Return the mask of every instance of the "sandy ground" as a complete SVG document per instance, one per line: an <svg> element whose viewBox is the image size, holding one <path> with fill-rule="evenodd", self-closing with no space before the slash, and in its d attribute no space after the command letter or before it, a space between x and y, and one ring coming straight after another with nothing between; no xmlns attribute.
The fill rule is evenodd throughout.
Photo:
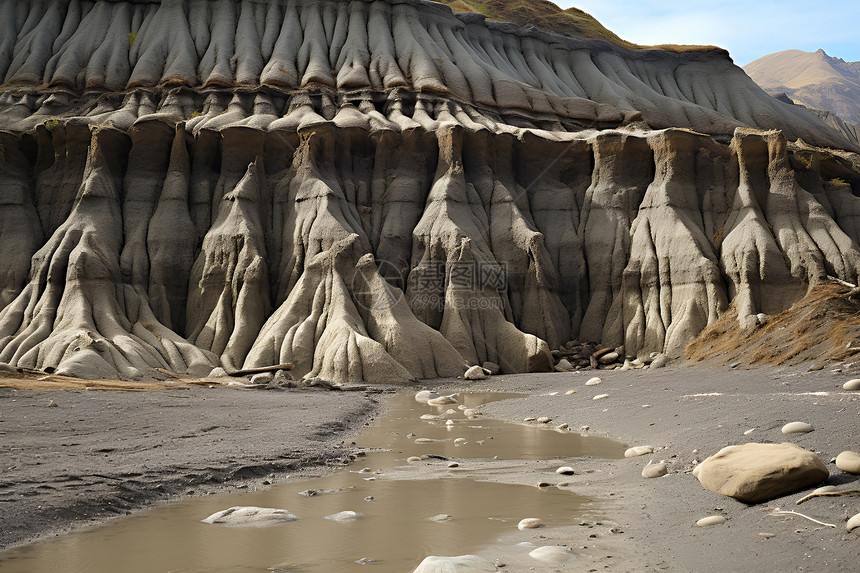
<svg viewBox="0 0 860 573"><path fill-rule="evenodd" d="M860 392L846 393L840 385L859 374L853 366L808 373L805 367L749 369L686 364L657 370L497 377L470 387L529 392L528 398L488 404L483 410L490 416L520 422L527 417L551 416L552 424L567 423L573 428L590 427L587 433L612 437L633 445L651 445L657 450L653 455L617 460L558 460L577 469L575 476L559 476L546 469L537 475L507 476L509 480L533 484L540 479L550 483L569 482L572 491L606 500L609 521L558 530L540 529L521 537L539 545L568 544L588 566L582 571L854 571L860 562L860 529L848 534L845 520L860 512L860 496L819 497L795 506L799 493L752 506L703 489L692 473L694 460L701 461L725 446L753 442L791 442L816 452L832 472L826 484L845 489L860 488L860 477L840 471L831 460L844 450L860 451ZM649 460L670 462L670 473L662 478L646 479L640 473ZM781 428L786 423L799 420L811 423L816 430L807 434L782 435ZM800 512L837 527L824 527L796 516L773 516L771 509L778 508ZM728 518L724 525L696 528L697 519L718 514ZM602 384L586 387L585 380L599 374ZM609 394L605 399L593 400L599 394ZM576 394L564 396L572 388Z"/></svg>
<svg viewBox="0 0 860 573"><path fill-rule="evenodd" d="M563 569L590 571L841 571L855 570L860 550L860 529L847 534L844 521L860 511L860 496L817 498L795 507L799 494L753 506L704 490L690 472L695 464L727 445L751 442L792 442L816 452L832 471L828 484L859 489L860 477L842 472L829 461L844 450L860 450L860 393L844 392L840 384L860 374L860 365L807 372L805 367L753 368L680 364L657 370L504 376L467 384L460 380L426 382L411 389L526 391L527 397L484 405L484 415L519 423L528 416L547 416L576 430L587 425L587 433L611 437L632 445L651 445L657 450L653 455L619 460L581 458L522 463L518 468L493 473L491 459L480 468L484 477L506 483L568 482L570 490L602 500L608 519L569 527L515 532L509 541L571 546L579 558ZM79 525L101 521L160 500L267 484L304 468L340 464L349 458L351 437L377 413L386 396L373 392L330 392L319 390L253 391L201 387L145 393L116 392L0 390L0 546L7 547ZM670 462L670 474L658 479L641 478L641 470L649 460ZM816 430L808 434L782 435L781 426L795 420L810 422ZM770 515L773 507L796 510L837 527L823 527L799 517ZM507 571L520 570L517 560L485 548L476 552L495 561L508 562ZM725 515L727 524L704 528L695 527L696 520L711 515ZM551 471L559 464L574 466L577 475L561 477ZM548 571L563 570L533 562L521 570ZM428 476L448 469L429 464L421 470ZM599 386L585 387L584 382L596 374L604 380Z"/></svg>
<svg viewBox="0 0 860 573"><path fill-rule="evenodd" d="M346 439L368 422L378 407L378 393L336 392L322 390L244 391L226 387L199 387L148 392L86 391L31 391L0 388L0 549L122 515L146 505L183 496L225 492L265 484L301 470L326 465L342 465L353 451Z"/></svg>

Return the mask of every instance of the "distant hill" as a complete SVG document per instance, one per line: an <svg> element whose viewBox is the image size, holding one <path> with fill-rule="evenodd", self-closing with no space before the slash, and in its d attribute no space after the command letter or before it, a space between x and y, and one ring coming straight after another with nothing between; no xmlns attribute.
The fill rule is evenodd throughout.
<svg viewBox="0 0 860 573"><path fill-rule="evenodd" d="M860 124L860 62L849 62L827 55L822 49L815 52L805 52L798 50L788 50L768 55L751 62L743 68L754 81L768 92L774 95L783 92L794 101L808 107L831 112L849 123Z"/></svg>
<svg viewBox="0 0 860 573"><path fill-rule="evenodd" d="M596 18L577 8L563 9L548 0L483 0L479 2L475 0L435 0L451 7L456 12L482 13L492 20L516 23L523 26L534 26L566 36L605 40L611 43L633 49L643 49L652 48L678 52L695 51L708 51L720 48L712 46L696 46L671 44L655 46L642 46L622 39L602 25Z"/></svg>

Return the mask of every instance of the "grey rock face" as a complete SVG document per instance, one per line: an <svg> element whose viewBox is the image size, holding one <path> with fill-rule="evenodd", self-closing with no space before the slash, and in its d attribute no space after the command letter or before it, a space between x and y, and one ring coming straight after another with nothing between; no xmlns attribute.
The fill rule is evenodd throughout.
<svg viewBox="0 0 860 573"><path fill-rule="evenodd" d="M463 364L496 363L501 373L553 370L555 350L576 339L623 350L614 358L680 355L685 345L734 301L742 324L783 310L828 274L855 283L860 272L859 157L848 151L826 151L792 139L845 148L851 146L813 116L761 93L722 52L691 54L642 53L454 16L446 7L416 1L137 2L50 3L0 1L0 76L0 260L0 363L85 377L152 377L157 368L204 377L216 367L231 371L293 362L295 377L333 382L394 382L463 374ZM591 352L567 358L587 366Z"/></svg>

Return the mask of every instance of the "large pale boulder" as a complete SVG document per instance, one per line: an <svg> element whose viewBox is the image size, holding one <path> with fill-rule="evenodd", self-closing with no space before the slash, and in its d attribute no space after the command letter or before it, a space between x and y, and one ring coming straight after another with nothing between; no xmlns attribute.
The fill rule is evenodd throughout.
<svg viewBox="0 0 860 573"><path fill-rule="evenodd" d="M737 446L729 446L703 461L697 468L696 475L703 486L707 489L749 503L759 503L801 490L820 482L829 476L829 472L823 463L814 453L789 443L774 444L750 443Z"/></svg>

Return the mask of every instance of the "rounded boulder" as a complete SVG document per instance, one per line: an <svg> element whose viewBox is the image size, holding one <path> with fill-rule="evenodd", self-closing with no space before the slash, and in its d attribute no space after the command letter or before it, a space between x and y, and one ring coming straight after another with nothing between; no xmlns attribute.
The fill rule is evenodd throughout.
<svg viewBox="0 0 860 573"><path fill-rule="evenodd" d="M752 504L765 501L808 488L824 480L830 475L823 462L812 452L790 443L774 444L750 443L745 445L728 446L705 460L698 466L696 476L704 488Z"/></svg>

